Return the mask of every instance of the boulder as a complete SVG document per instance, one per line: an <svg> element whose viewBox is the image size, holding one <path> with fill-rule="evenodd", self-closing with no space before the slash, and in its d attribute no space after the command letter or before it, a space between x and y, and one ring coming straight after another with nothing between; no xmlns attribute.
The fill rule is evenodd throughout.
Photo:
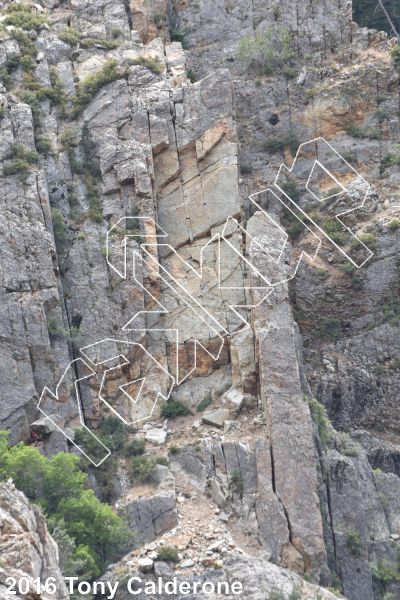
<svg viewBox="0 0 400 600"><path fill-rule="evenodd" d="M166 433L167 432L162 429L155 428L147 431L145 437L146 441L152 442L152 443L156 445L160 445L164 443L166 440Z"/></svg>
<svg viewBox="0 0 400 600"><path fill-rule="evenodd" d="M202 419L204 423L219 428L223 428L225 420L229 419L229 410L223 409L215 409L215 410L204 412Z"/></svg>
<svg viewBox="0 0 400 600"><path fill-rule="evenodd" d="M237 390L232 388L225 396L226 404L229 409L238 412L240 411L243 405L244 401L244 394Z"/></svg>
<svg viewBox="0 0 400 600"><path fill-rule="evenodd" d="M138 563L138 567L139 571L144 572L149 572L153 569L153 565L154 563L152 559L145 557L147 558L143 558L139 559Z"/></svg>

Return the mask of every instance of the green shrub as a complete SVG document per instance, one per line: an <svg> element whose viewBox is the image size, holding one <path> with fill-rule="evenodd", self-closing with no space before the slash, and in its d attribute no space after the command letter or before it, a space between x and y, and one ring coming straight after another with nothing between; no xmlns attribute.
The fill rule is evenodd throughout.
<svg viewBox="0 0 400 600"><path fill-rule="evenodd" d="M330 235L331 240L340 246L344 246L346 243L346 238L344 234L343 233L335 232Z"/></svg>
<svg viewBox="0 0 400 600"><path fill-rule="evenodd" d="M199 404L196 409L197 412L200 412L206 409L212 402L212 398L210 397L202 400Z"/></svg>
<svg viewBox="0 0 400 600"><path fill-rule="evenodd" d="M387 96L386 95L378 94L376 97L376 101L378 105L383 102L387 100Z"/></svg>
<svg viewBox="0 0 400 600"><path fill-rule="evenodd" d="M388 117L388 113L385 111L381 109L377 109L375 112L375 116L376 116L379 122L379 123L383 123L384 120Z"/></svg>
<svg viewBox="0 0 400 600"><path fill-rule="evenodd" d="M265 33L258 32L255 36L250 35L240 40L238 56L240 60L254 63L259 71L268 75L272 74L274 69L288 61L294 56L294 52L290 50L290 44L291 38L286 29L282 27L280 31L280 50L278 54L274 51L271 27L269 27Z"/></svg>
<svg viewBox="0 0 400 600"><path fill-rule="evenodd" d="M36 150L37 150L39 154L47 155L51 152L52 148L51 140L48 138L41 136L35 136L35 142Z"/></svg>
<svg viewBox="0 0 400 600"><path fill-rule="evenodd" d="M73 453L65 454L61 452L49 459L41 455L38 450L21 442L15 446L10 447L6 440L8 432L0 432L0 480L5 481L12 477L17 488L25 493L29 500L39 504L53 523L61 523L65 532L81 550L81 559L83 551L92 557L95 568L90 576L100 572L113 559L118 559L120 549L127 543L129 536L123 522L112 510L110 506L101 503L95 496L93 490L87 490L87 475L79 470L80 458Z"/></svg>
<svg viewBox="0 0 400 600"><path fill-rule="evenodd" d="M146 457L140 456L134 456L131 461L130 468L131 475L134 481L142 483L149 483L152 481L152 477L154 468L154 463Z"/></svg>
<svg viewBox="0 0 400 600"><path fill-rule="evenodd" d="M153 459L155 465L160 465L169 467L170 466L170 462L168 461L167 457L162 456L158 456Z"/></svg>
<svg viewBox="0 0 400 600"><path fill-rule="evenodd" d="M325 317L320 326L320 336L328 337L335 341L337 341L342 335L342 326L341 322L339 318L333 318Z"/></svg>
<svg viewBox="0 0 400 600"><path fill-rule="evenodd" d="M127 72L121 73L117 71L117 60L110 58L98 73L90 75L78 84L76 96L72 100L72 107L71 114L73 118L78 117L85 109L100 89L109 84L119 79L126 78L127 76Z"/></svg>
<svg viewBox="0 0 400 600"><path fill-rule="evenodd" d="M161 411L161 416L165 418L173 419L179 416L183 416L192 415L192 412L185 404L178 400L179 401L170 400L167 404L163 405Z"/></svg>
<svg viewBox="0 0 400 600"><path fill-rule="evenodd" d="M192 84L198 81L198 79L196 73L190 68L187 72L187 77Z"/></svg>
<svg viewBox="0 0 400 600"><path fill-rule="evenodd" d="M319 267L318 271L317 271L319 276L325 279L326 278L328 277L328 271L325 269L320 269Z"/></svg>
<svg viewBox="0 0 400 600"><path fill-rule="evenodd" d="M341 231L343 228L342 224L335 220L330 220L325 223L324 228L326 232L330 237L332 241L341 246L346 243L346 237Z"/></svg>
<svg viewBox="0 0 400 600"><path fill-rule="evenodd" d="M357 138L363 139L367 137L371 139L380 139L380 132L379 128L374 128L364 129L362 128L354 122L351 122L350 125L345 128L346 133L351 136Z"/></svg>
<svg viewBox="0 0 400 600"><path fill-rule="evenodd" d="M392 59L395 63L398 68L400 65L400 48L397 44L390 52L391 57Z"/></svg>
<svg viewBox="0 0 400 600"><path fill-rule="evenodd" d="M65 222L61 212L56 209L52 209L51 213L55 240L58 255L63 253L65 241L69 238L66 232L67 228L67 224Z"/></svg>
<svg viewBox="0 0 400 600"><path fill-rule="evenodd" d="M294 157L296 153L300 144L299 140L293 130L291 129L287 135L282 138L269 138L263 142L264 148L271 154L275 154L278 152L282 151L286 148L289 148Z"/></svg>
<svg viewBox="0 0 400 600"><path fill-rule="evenodd" d="M74 29L65 26L63 32L59 33L58 36L62 41L71 45L76 45L78 42L82 47L87 49L92 47L96 44L104 47L109 50L117 48L119 45L119 43L114 41L110 41L103 38L84 38L80 32ZM118 29L121 33L122 35L122 30ZM117 35L112 37L118 37L118 33Z"/></svg>
<svg viewBox="0 0 400 600"><path fill-rule="evenodd" d="M143 454L145 450L145 441L141 439L134 439L127 445L124 451L124 453L126 457L133 456L139 456Z"/></svg>
<svg viewBox="0 0 400 600"><path fill-rule="evenodd" d="M390 230L390 231L394 232L395 231L400 227L400 223L397 219L393 219L389 224L388 226Z"/></svg>
<svg viewBox="0 0 400 600"><path fill-rule="evenodd" d="M344 152L340 155L349 163L352 163L357 162L357 159L352 153L348 152Z"/></svg>
<svg viewBox="0 0 400 600"><path fill-rule="evenodd" d="M295 202L297 202L301 196L301 192L294 181L289 181L291 182L287 182L282 185L282 189L285 193L288 196Z"/></svg>
<svg viewBox="0 0 400 600"><path fill-rule="evenodd" d="M312 580L311 576L307 573L306 572L303 576L303 579L308 582L312 582Z"/></svg>
<svg viewBox="0 0 400 600"><path fill-rule="evenodd" d="M328 442L331 438L331 433L329 427L329 421L327 415L326 408L320 403L316 399L308 400L307 397L303 397L307 402L309 406L311 415L313 419L317 425L319 435L322 443L326 450Z"/></svg>
<svg viewBox="0 0 400 600"><path fill-rule="evenodd" d="M3 166L2 171L4 176L18 174L20 180L25 186L26 184L28 174L32 165L39 163L39 156L36 152L30 151L25 151L23 145L19 143L13 143L10 148L10 150L3 155L3 160L11 160L14 162Z"/></svg>
<svg viewBox="0 0 400 600"><path fill-rule="evenodd" d="M252 172L252 168L250 164L248 164L240 163L239 169L241 174L248 174Z"/></svg>
<svg viewBox="0 0 400 600"><path fill-rule="evenodd" d="M296 76L296 71L293 69L289 67L285 67L282 72L283 72L284 77L289 80L294 79Z"/></svg>
<svg viewBox="0 0 400 600"><path fill-rule="evenodd" d="M59 337L64 337L65 335L65 331L61 324L60 320L58 318L54 317L50 319L49 320L47 324L48 331L50 336Z"/></svg>
<svg viewBox="0 0 400 600"><path fill-rule="evenodd" d="M69 334L71 342L75 350L76 349L77 350L82 347L86 345L86 340L84 336L82 328L80 328L72 326L69 330ZM67 334L68 336L68 331Z"/></svg>
<svg viewBox="0 0 400 600"><path fill-rule="evenodd" d="M80 240L84 240L86 239L86 235L84 233L80 233L79 235L78 233L77 239Z"/></svg>
<svg viewBox="0 0 400 600"><path fill-rule="evenodd" d="M175 562L175 563L179 562L179 553L177 548L172 546L166 545L162 545L158 550L158 552L159 560L169 562Z"/></svg>
<svg viewBox="0 0 400 600"><path fill-rule="evenodd" d="M6 17L2 22L2 27L13 25L14 26L28 31L32 29L38 31L43 23L50 25L50 21L44 16L37 14L33 15L30 7L21 3L19 4L11 4L7 6L6 13Z"/></svg>
<svg viewBox="0 0 400 600"><path fill-rule="evenodd" d="M120 36L125 39L125 35L122 29L118 27L113 27L111 30L111 37L113 37L115 39L119 37Z"/></svg>
<svg viewBox="0 0 400 600"><path fill-rule="evenodd" d="M361 546L360 535L358 531L350 531L346 533L346 536L349 549L352 555L356 557L360 557L362 553L361 550Z"/></svg>
<svg viewBox="0 0 400 600"><path fill-rule="evenodd" d="M339 266L339 270L344 273L350 276L352 276L354 272L355 270L356 272L357 267L349 261L348 261L344 264Z"/></svg>
<svg viewBox="0 0 400 600"><path fill-rule="evenodd" d="M158 56L155 57L140 57L136 59L131 60L131 65L140 65L144 66L148 69L154 74L160 74L166 69Z"/></svg>
<svg viewBox="0 0 400 600"><path fill-rule="evenodd" d="M178 31L177 26L177 22L172 9L171 3L167 2L166 5L166 16L168 20L170 38L171 42L181 42L183 48L185 49L188 47L188 43L186 39L186 36L189 30L186 26L182 31Z"/></svg>
<svg viewBox="0 0 400 600"><path fill-rule="evenodd" d="M359 243L362 242L365 246L371 250L375 250L377 246L375 236L371 234L361 234L352 239L351 246L356 247L356 248L362 245Z"/></svg>
<svg viewBox="0 0 400 600"><path fill-rule="evenodd" d="M170 447L169 452L173 455L177 454L179 451L179 447L173 445L173 446Z"/></svg>
<svg viewBox="0 0 400 600"><path fill-rule="evenodd" d="M264 148L271 154L275 154L283 150L285 146L282 140L277 138L267 138L263 143Z"/></svg>
<svg viewBox="0 0 400 600"><path fill-rule="evenodd" d="M239 494L241 498L243 497L244 485L241 473L239 473L235 470L233 470L231 474L231 476L229 482L230 487L238 494Z"/></svg>
<svg viewBox="0 0 400 600"><path fill-rule="evenodd" d="M291 239L293 240L297 239L304 230L304 226L302 225L300 221L295 221L291 227L287 229L287 232Z"/></svg>
<svg viewBox="0 0 400 600"><path fill-rule="evenodd" d="M195 446L195 451L198 452L200 452L201 451L201 447L198 445Z"/></svg>
<svg viewBox="0 0 400 600"><path fill-rule="evenodd" d="M317 94L318 92L316 88L311 88L307 90L306 89L305 96L307 100L314 98Z"/></svg>
<svg viewBox="0 0 400 600"><path fill-rule="evenodd" d="M3 83L7 90L11 89L10 88L11 82L11 73L17 69L20 63L21 54L16 54L6 61L1 70L1 78Z"/></svg>

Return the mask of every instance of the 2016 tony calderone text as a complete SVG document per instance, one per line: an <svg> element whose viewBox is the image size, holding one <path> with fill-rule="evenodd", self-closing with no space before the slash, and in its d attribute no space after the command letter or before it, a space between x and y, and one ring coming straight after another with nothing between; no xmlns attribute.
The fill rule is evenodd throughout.
<svg viewBox="0 0 400 600"><path fill-rule="evenodd" d="M244 591L241 583L237 581L231 583L220 581L214 583L210 581L196 581L190 582L182 581L178 582L176 577L166 582L160 577L155 581L143 581L140 577L134 576L123 583L130 594L135 595L142 593L149 595L167 595L180 594L184 595L200 593L201 592L207 595L215 594L220 595L239 595ZM50 577L43 580L39 577L34 580L27 577L20 578L8 577L5 582L8 587L5 593L9 595L19 594L25 595L35 590L39 594L43 591L50 595L56 594L56 578ZM100 594L110 600L114 599L119 586L119 582L90 582L82 581L78 583L78 577L64 577L70 595L77 591L82 595L91 593Z"/></svg>

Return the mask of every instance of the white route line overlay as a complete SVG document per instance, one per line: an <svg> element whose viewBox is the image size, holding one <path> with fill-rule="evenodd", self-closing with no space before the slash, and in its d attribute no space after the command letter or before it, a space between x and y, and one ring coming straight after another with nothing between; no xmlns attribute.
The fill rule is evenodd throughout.
<svg viewBox="0 0 400 600"><path fill-rule="evenodd" d="M203 253L209 245L217 242L217 255L218 287L225 290L231 289L268 290L256 305L227 305L244 322L244 328L250 328L250 324L234 309L241 308L249 309L258 307L272 292L274 287L290 280L295 276L303 256L314 262L323 241L275 192L272 188L268 187L263 190L249 196L251 202L282 234L277 255L272 253L262 244L248 233L235 218L229 216L225 223L222 233L216 233L200 251L200 266L198 270L181 258L177 251L170 244L145 243L140 246L148 261L136 250L132 250L133 264L132 278L138 286L151 297L159 310L139 311L123 326L122 330L139 332L145 334L150 331L171 332L175 333L176 355L176 373L179 374L179 329L156 329L148 328L136 329L127 327L141 314L170 312L142 284L136 275L135 260L139 259L159 277L160 281L174 291L183 303L196 313L221 341L218 352L215 356L201 344L198 339L194 339L194 367L182 380L176 379L139 343L107 338L79 350L88 363L79 358L71 361L57 385L55 395L45 386L38 403L38 408L69 441L79 449L94 466L98 466L112 453L85 424L79 393L78 382L94 375L95 372L90 365L97 367L113 360L123 361L104 371L99 393L99 397L106 406L128 426L151 418L160 395L165 401L169 399L173 386L182 383L197 367L197 344L215 360L218 360L225 340L219 331L223 331L226 335L230 335L223 325L198 302L181 283L173 277L148 249L163 246L177 255L188 270L201 279L203 274ZM100 362L92 362L86 354L87 350L105 342L112 342L140 346L165 374L171 384L166 397L159 391L149 415L138 420L129 422L120 415L107 401L102 394L108 372L118 369L129 363L128 359L121 353ZM292 275L279 281L274 282L261 273L246 257L231 244L225 232L231 222L256 246L267 255L270 260L277 264L281 261L289 236L282 226L274 220L256 201L256 197L267 191L275 196L318 240L317 248L312 256L302 250ZM49 393L57 402L58 389L70 368L81 362L92 373L74 381L81 424L104 449L106 454L100 461L95 462L48 416L40 406L45 393ZM317 230L337 248L355 267L359 268L374 255L359 239L359 243L370 253L365 261L359 266L309 216L284 191L279 185L278 180L284 169L291 174L303 146L322 140L366 185L366 191L360 205L334 216L354 238L359 238L338 218L363 206L371 188L370 184L323 138L319 137L300 145L291 168L287 168L282 162L273 184L283 197L307 218ZM251 286L233 287L221 285L221 240L227 244L265 284L254 288ZM142 237L142 233L128 233L123 240L124 256L123 273L109 261L109 239L114 229L124 221L135 219L149 222L161 232L150 237L167 237L167 233L150 217L123 217L107 231L106 250L107 264L123 279L127 279L127 244L129 238ZM118 387L134 406L139 400L146 378L140 377ZM348 191L321 162L315 159L307 181L306 188L318 201L319 199L309 187L314 170L317 166L324 170L342 190L336 196ZM142 380L142 382L135 401L123 388ZM179 293L178 289L187 296L196 308ZM216 324L212 328L206 318ZM166 277L172 280L176 287L167 281Z"/></svg>

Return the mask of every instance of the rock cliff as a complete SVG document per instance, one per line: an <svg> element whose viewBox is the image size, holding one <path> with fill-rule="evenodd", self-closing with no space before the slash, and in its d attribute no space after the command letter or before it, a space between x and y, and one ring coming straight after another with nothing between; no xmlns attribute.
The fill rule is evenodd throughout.
<svg viewBox="0 0 400 600"><path fill-rule="evenodd" d="M141 428L133 436L147 441L147 454L167 453L171 468L158 466L158 480L140 489L130 486L127 459L119 459L113 503L136 533L135 558L156 552L162 538L181 549L180 569L214 569L220 558L222 570L209 571L209 577L250 577L245 594L253 599L273 593L275 585L287 597L302 578L343 592L349 600L381 599L386 592L400 598L397 558L400 531L398 395L399 355L398 246L399 124L398 61L386 33L359 27L353 22L351 2L219 3L76 0L42 0L29 6L30 27L8 25L10 3L2 5L0 116L1 183L1 380L0 429L10 431L9 443L32 442L48 458L61 451L81 453L73 443L82 421L95 433L103 416L114 415ZM159 412L169 399L185 402L194 412L203 400L209 406L195 415L164 422ZM31 529L53 553L39 552L44 569L53 569L56 553L34 505ZM221 525L221 545L209 551L208 524ZM246 55L246 41L256 39L271 52ZM126 558L104 577L117 577L134 560ZM99 498L103 497L93 467L89 480ZM320 141L296 154L299 146L322 136L333 150ZM365 179L372 182L363 206L359 205ZM170 567L153 555L155 574ZM335 218L349 209L344 231ZM290 243L282 242L281 224L290 234ZM305 580L303 594L319 593ZM353 240L355 233L365 242L363 251ZM318 232L326 233L313 256ZM325 423L322 405L327 411L333 428Z"/></svg>

